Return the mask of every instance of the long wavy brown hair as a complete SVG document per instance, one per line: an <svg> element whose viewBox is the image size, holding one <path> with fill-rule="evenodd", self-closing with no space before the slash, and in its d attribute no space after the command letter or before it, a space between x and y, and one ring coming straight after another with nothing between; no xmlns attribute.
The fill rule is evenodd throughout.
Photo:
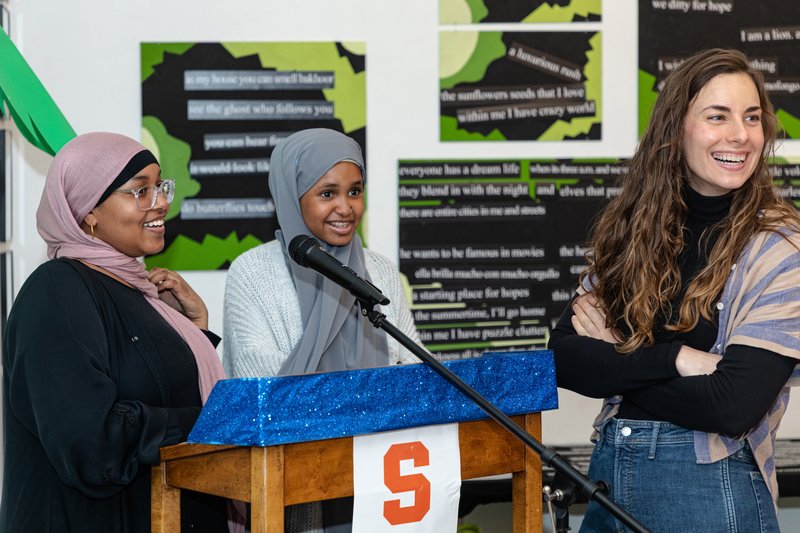
<svg viewBox="0 0 800 533"><path fill-rule="evenodd" d="M799 225L797 209L776 192L768 164L774 153L777 131L777 121L760 73L750 68L747 57L737 50L710 49L699 53L686 60L668 76L653 111L649 125L621 180L621 194L610 202L600 215L589 235L588 269L581 276L582 282L588 277L595 293L605 306L608 327L618 327L624 331L624 340L617 344L617 350L624 354L654 342L653 328L656 317L672 317L671 302L681 294L681 280L678 258L684 244L683 228L688 214L682 191L690 172L682 149L685 119L690 105L702 88L718 75L740 73L748 74L757 88L761 107L764 149L752 176L733 194L729 214L715 226L719 236L709 255L707 264L689 284L681 304L676 323L667 324L667 329L683 332L693 329L701 316L713 321L713 307L720 295L733 265L748 242L757 232L765 230L775 231L784 224Z"/></svg>

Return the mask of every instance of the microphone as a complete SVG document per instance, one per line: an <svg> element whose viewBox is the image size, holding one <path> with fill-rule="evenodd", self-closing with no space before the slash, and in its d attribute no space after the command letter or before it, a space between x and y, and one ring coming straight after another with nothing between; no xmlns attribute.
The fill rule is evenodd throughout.
<svg viewBox="0 0 800 533"><path fill-rule="evenodd" d="M304 267L310 268L348 290L352 294L361 302L368 302L370 307L376 304L386 305L390 303L389 299L384 296L380 290L368 281L363 279L353 270L339 261L323 249L315 238L305 235L298 235L292 239L288 247L290 257L298 264Z"/></svg>

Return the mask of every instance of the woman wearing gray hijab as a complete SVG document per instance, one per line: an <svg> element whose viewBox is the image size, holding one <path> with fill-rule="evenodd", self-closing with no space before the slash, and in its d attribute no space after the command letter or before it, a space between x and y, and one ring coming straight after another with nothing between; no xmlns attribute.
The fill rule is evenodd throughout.
<svg viewBox="0 0 800 533"><path fill-rule="evenodd" d="M420 343L397 269L389 259L363 248L356 230L364 210L364 164L359 144L341 133L326 129L310 129L294 133L276 147L271 157L269 187L275 204L279 226L275 240L247 251L233 262L228 273L225 292L223 365L230 377L256 377L321 372L418 362L413 355L361 316L355 298L343 288L313 271L298 265L289 256L287 245L298 235L313 235L326 251L379 288L392 303L381 308L388 320L416 342ZM310 505L287 513L287 531L311 531L321 527L320 506Z"/></svg>

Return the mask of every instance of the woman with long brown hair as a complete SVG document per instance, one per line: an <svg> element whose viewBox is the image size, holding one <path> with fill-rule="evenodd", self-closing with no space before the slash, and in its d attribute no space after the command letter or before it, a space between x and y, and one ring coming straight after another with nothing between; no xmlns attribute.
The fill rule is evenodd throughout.
<svg viewBox="0 0 800 533"><path fill-rule="evenodd" d="M778 531L775 509L777 490L773 458L774 437L788 401L789 386L800 384L800 218L796 209L776 192L768 165L776 140L776 119L760 73L752 69L743 53L713 48L687 59L666 79L648 127L622 179L622 193L605 208L590 233L588 267L582 275L579 292L554 329L549 346L555 352L558 386L605 400L596 421L590 477L611 482L613 499L629 509L652 531L728 531ZM600 508L590 504L581 531L616 531L625 529Z"/></svg>

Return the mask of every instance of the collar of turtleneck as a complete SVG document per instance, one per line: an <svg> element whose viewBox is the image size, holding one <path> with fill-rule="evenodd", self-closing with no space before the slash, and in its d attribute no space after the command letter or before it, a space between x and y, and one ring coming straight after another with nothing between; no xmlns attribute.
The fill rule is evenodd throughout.
<svg viewBox="0 0 800 533"><path fill-rule="evenodd" d="M733 190L721 196L705 196L697 192L689 186L684 187L684 198L688 208L689 220L704 226L714 224L722 220L729 212L733 196Z"/></svg>
<svg viewBox="0 0 800 533"><path fill-rule="evenodd" d="M723 220L729 212L733 194L732 192L719 196L703 196L688 186L684 186L684 196L688 209L688 213L684 228L685 245L679 259L680 268L684 288L706 263L708 254L713 247L719 235L719 231L712 231L708 236L707 240L701 241L701 236L707 229Z"/></svg>

